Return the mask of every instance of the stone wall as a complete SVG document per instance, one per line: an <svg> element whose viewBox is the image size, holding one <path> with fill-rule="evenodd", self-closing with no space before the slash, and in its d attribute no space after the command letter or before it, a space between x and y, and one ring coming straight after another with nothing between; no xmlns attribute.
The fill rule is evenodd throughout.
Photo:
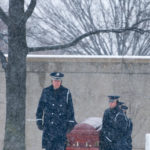
<svg viewBox="0 0 150 150"><path fill-rule="evenodd" d="M71 90L74 106L76 119L79 123L89 117L103 117L103 112L108 106L108 95L119 95L121 96L120 100L125 102L125 104L129 107L128 114L132 119L134 127L133 130L133 150L144 150L145 142L145 134L150 132L150 108L149 110L150 102L150 57L103 57L95 56L97 57L88 56L90 57L84 56L70 56L72 57L64 56L28 56L27 61L27 89L26 112L26 150L41 150L41 139L42 133L37 128L35 122L35 114L40 96L43 88L48 86L51 84L51 80L49 76L49 72L58 71L63 72L65 75L63 82L63 85ZM3 143L4 134L5 112L6 105L5 98L5 75L1 67L0 70L0 122L1 126L0 131L0 149L2 149Z"/></svg>

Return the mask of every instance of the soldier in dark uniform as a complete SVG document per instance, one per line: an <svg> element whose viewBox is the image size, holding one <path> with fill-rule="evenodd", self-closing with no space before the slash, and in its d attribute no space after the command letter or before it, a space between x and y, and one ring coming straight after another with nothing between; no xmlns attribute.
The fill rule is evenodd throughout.
<svg viewBox="0 0 150 150"><path fill-rule="evenodd" d="M100 150L124 150L121 144L122 144L123 137L127 129L127 124L125 116L119 105L119 96L109 96L109 108L105 110L103 118L102 127L101 131L100 132ZM122 142L119 142L120 141Z"/></svg>
<svg viewBox="0 0 150 150"><path fill-rule="evenodd" d="M128 126L127 127L127 131L125 135L126 140L127 144L127 150L132 150L132 140L131 133L132 135L133 124L131 119L127 117ZM121 108L126 115L126 112L128 108L127 106L123 105L122 104Z"/></svg>
<svg viewBox="0 0 150 150"><path fill-rule="evenodd" d="M50 74L50 75L52 79L52 83L53 84L48 87L43 89L36 113L37 125L40 130L43 130L42 143L42 148L46 149L47 150L64 150L65 148L66 140L66 136L67 132L73 128L76 123L74 116L74 111L71 94L69 90L63 86L62 85L62 79L65 75L59 72L54 72Z"/></svg>

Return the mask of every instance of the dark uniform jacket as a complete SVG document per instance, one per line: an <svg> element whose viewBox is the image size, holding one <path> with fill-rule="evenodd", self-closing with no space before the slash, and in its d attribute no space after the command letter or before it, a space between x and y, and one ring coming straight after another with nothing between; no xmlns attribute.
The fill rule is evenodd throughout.
<svg viewBox="0 0 150 150"><path fill-rule="evenodd" d="M127 150L132 150L132 139L131 135L132 135L133 124L130 118L127 118L128 123L127 130L126 134L125 134L127 145Z"/></svg>
<svg viewBox="0 0 150 150"><path fill-rule="evenodd" d="M65 141L66 139L66 134L69 129L73 128L73 127L75 124L74 111L73 107L71 94L69 90L66 88L62 86L60 86L60 88L56 90L54 90L52 85L48 87L43 89L39 103L36 114L37 124L38 128L43 131L42 144L42 148L46 148L49 142L50 142L56 139L63 140Z"/></svg>
<svg viewBox="0 0 150 150"><path fill-rule="evenodd" d="M102 129L100 133L100 144L101 150L106 150L104 149L113 150L119 150L119 148L118 141L122 140L127 130L127 122L124 114L121 109L117 106L116 107L112 109L108 108L104 113L103 120Z"/></svg>

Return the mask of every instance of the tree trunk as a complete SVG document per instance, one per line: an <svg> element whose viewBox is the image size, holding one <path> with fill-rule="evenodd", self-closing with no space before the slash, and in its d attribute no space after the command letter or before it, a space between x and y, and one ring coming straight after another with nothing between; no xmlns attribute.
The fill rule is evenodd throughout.
<svg viewBox="0 0 150 150"><path fill-rule="evenodd" d="M7 102L6 109L6 118L5 133L4 150L25 150L25 97L26 89L25 85L26 77L26 65L25 58L21 57L19 58L23 60L21 64L19 60L12 60L11 63L13 64L8 63L8 68L6 80L6 98ZM14 65L15 63L15 67Z"/></svg>
<svg viewBox="0 0 150 150"><path fill-rule="evenodd" d="M11 18L11 22L8 26L8 64L6 72L6 99L7 103L6 106L6 116L5 135L4 146L4 150L25 150L25 109L26 89L26 59L27 51L26 38L26 34L25 23L20 24L19 21L21 14L23 14L23 10L24 4L23 0L16 0L18 1L16 4L15 0L11 0L10 2L9 17Z"/></svg>

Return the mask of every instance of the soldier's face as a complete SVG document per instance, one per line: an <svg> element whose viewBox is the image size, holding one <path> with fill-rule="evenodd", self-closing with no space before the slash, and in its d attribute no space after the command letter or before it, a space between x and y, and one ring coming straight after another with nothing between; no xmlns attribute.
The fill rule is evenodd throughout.
<svg viewBox="0 0 150 150"><path fill-rule="evenodd" d="M59 80L52 80L52 84L54 88L54 89L58 89L60 87L61 83L61 81Z"/></svg>
<svg viewBox="0 0 150 150"><path fill-rule="evenodd" d="M116 107L117 103L117 101L112 101L114 102L109 102L110 109L111 108L112 108Z"/></svg>

